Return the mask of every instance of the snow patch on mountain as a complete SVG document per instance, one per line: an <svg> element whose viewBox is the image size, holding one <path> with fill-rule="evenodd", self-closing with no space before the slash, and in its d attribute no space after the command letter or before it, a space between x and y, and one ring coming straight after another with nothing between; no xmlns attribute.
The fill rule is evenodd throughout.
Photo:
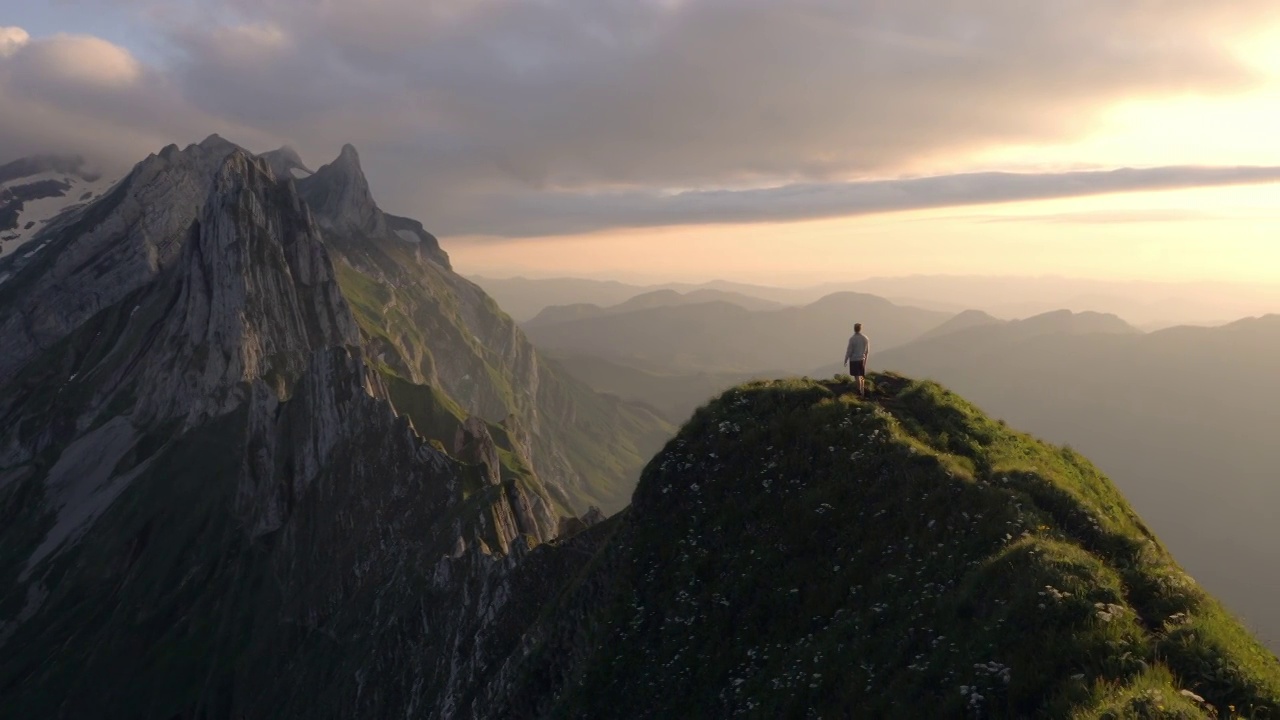
<svg viewBox="0 0 1280 720"><path fill-rule="evenodd" d="M20 206L13 227L0 231L0 258L16 253L34 239L47 224L61 213L81 207L99 197L114 184L117 178L103 176L90 180L77 176L54 171L47 171L24 177L10 180L0 185L0 207ZM51 190L57 194L31 199L20 200L23 188L30 188L42 183L57 184L64 187ZM25 256L34 255L43 245L25 248Z"/></svg>

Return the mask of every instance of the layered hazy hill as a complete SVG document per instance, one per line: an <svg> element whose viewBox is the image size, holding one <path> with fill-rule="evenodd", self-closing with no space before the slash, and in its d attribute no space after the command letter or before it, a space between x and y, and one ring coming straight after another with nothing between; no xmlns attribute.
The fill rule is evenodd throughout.
<svg viewBox="0 0 1280 720"><path fill-rule="evenodd" d="M917 275L913 276L868 278L801 287L774 287L724 281L643 285L575 278L548 278L544 279L472 277L521 323L548 306L581 303L615 305L642 293L667 289L682 292L703 289L731 292L789 305L806 305L832 293L854 291L878 295L899 304L956 313L973 308L1003 318L1022 318L1062 309L1083 312L1113 313L1145 330L1181 325L1219 325L1246 316L1280 312L1280 290L1271 285L1219 282L1152 282L1099 280L1053 276L1030 277Z"/></svg>
<svg viewBox="0 0 1280 720"><path fill-rule="evenodd" d="M526 326L530 338L537 346L564 355L589 355L660 372L805 372L828 362L840 362L855 320L875 329L874 347L887 348L912 340L948 319L949 314L893 304L879 297L856 293L835 293L805 306L755 311L724 301L648 308L613 314Z"/></svg>
<svg viewBox="0 0 1280 720"><path fill-rule="evenodd" d="M559 306L594 305L606 308L619 305L639 296L657 293L701 296L708 300L722 299L731 302L745 302L753 305L761 301L784 306L808 304L833 291L826 290L780 288L719 280L705 283L666 283L655 285L638 285L612 281L577 278L497 278L471 275L471 280L477 283L519 322L526 322L548 308Z"/></svg>
<svg viewBox="0 0 1280 720"><path fill-rule="evenodd" d="M714 302L724 302L754 311L780 309L783 304L745 294L706 288L681 292L671 289L656 290L637 295L616 305L602 306L589 303L578 303L545 307L535 316L521 324L526 328L558 324L562 322L617 315L644 309L700 304Z"/></svg>
<svg viewBox="0 0 1280 720"><path fill-rule="evenodd" d="M878 355L875 365L942 380L1000 418L1085 452L1110 474L1194 574L1215 590L1275 647L1280 643L1280 578L1258 569L1272 566L1280 539L1275 508L1280 506L1280 491L1275 482L1280 453L1272 439L1280 435L1280 418L1274 405L1280 396L1280 378L1272 368L1280 346L1280 316L1267 316L1210 328L1179 327L1147 334L1107 333L1088 335L1049 332L1028 337L1013 323L925 339Z"/></svg>
<svg viewBox="0 0 1280 720"><path fill-rule="evenodd" d="M1001 320L981 311L967 310L956 314L944 322L917 336L907 343L877 349L873 341L872 367L893 369L901 354L894 351L907 344L923 354L927 352L943 366L950 354L980 352L983 347L996 351L1007 343L1039 342L1041 338L1056 338L1062 343L1068 339L1097 335L1138 336L1141 331L1113 314L1056 310L1017 320ZM827 376L842 370L838 364L829 363L815 370L817 376Z"/></svg>
<svg viewBox="0 0 1280 720"><path fill-rule="evenodd" d="M1009 429L937 385L878 375L874 400L860 401L847 384L801 380L751 383L731 390L698 412L646 469L629 510L578 540L596 546L594 557L526 637L521 655L509 659L499 676L509 681L480 693L482 715L521 717L790 717L795 716L942 717L1263 717L1280 710L1280 663L1186 575L1105 477L1081 456Z"/></svg>
<svg viewBox="0 0 1280 720"><path fill-rule="evenodd" d="M1157 329L1181 325L1220 325L1242 317L1280 311L1280 290L1273 285L1232 282L1155 282L1070 278L1055 276L1028 277L922 276L871 278L858 282L859 289L900 301L909 299L920 306L959 310L977 308L1003 318L1026 317L1065 308L1077 312L1113 313L1144 329Z"/></svg>
<svg viewBox="0 0 1280 720"><path fill-rule="evenodd" d="M751 379L770 377L779 374L770 372L696 371L667 370L637 367L622 361L612 360L586 354L562 354L548 350L559 366L597 391L646 405L674 424L682 424L694 410L727 388Z"/></svg>

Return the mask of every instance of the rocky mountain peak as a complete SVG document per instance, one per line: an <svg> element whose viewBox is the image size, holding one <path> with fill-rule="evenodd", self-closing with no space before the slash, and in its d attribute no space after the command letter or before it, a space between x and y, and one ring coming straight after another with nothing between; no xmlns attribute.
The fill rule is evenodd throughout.
<svg viewBox="0 0 1280 720"><path fill-rule="evenodd" d="M360 168L359 156L355 147L349 143L345 143L342 147L337 162L353 166L358 172Z"/></svg>
<svg viewBox="0 0 1280 720"><path fill-rule="evenodd" d="M218 134L212 133L199 143L199 147L208 151L221 151L230 152L238 147Z"/></svg>
<svg viewBox="0 0 1280 720"><path fill-rule="evenodd" d="M374 201L366 178L361 167L358 154L352 145L346 144L334 161L319 168L314 174L299 181L299 191L314 211L321 224L327 227L355 230L371 236L385 235L388 231L385 217Z"/></svg>
<svg viewBox="0 0 1280 720"><path fill-rule="evenodd" d="M485 482L490 485L500 485L500 461L497 447L483 420L472 415L455 432L453 455L463 461L479 466Z"/></svg>

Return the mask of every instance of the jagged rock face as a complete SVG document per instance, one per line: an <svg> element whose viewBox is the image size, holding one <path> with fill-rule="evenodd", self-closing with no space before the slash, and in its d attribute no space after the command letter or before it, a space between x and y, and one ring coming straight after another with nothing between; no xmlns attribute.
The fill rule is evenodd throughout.
<svg viewBox="0 0 1280 720"><path fill-rule="evenodd" d="M0 402L0 411L15 424L0 454L6 464L25 464L66 438L110 418L112 411L127 408L133 425L142 426L176 418L191 424L229 412L246 401L250 382L261 379L272 384L276 395L285 399L317 347L358 345L358 332L311 218L290 185L277 183L264 165L241 151L233 151L210 176L208 194L196 203L202 210L182 232L179 254L154 282L120 299L115 309L101 312L69 343L85 352L91 344L96 350L87 357L54 353L53 377L27 371L20 386L32 388L55 381L59 370L86 400L52 414L49 406L26 401L24 394L16 391ZM58 418L52 425L40 419Z"/></svg>
<svg viewBox="0 0 1280 720"><path fill-rule="evenodd" d="M213 139L182 152L172 149L141 164L113 195L88 209L53 242L63 254L99 253L97 272L65 267L60 254L21 277L21 287L34 297L68 300L51 310L10 295L2 312L46 328L5 357L18 370L0 381L0 683L0 717L181 716L227 717L445 715L504 657L525 623L538 606L519 593L543 582L520 563L530 543L551 538L549 506L511 480L468 492L467 468L426 442L389 403L383 378L367 366L355 322L311 213L290 180L277 180L266 162ZM95 298L75 297L72 281ZM299 692L280 692L280 676Z"/></svg>
<svg viewBox="0 0 1280 720"><path fill-rule="evenodd" d="M551 497L528 500L534 507L547 506L546 528L553 533L560 515L577 515L592 503L612 512L624 507L643 462L669 436L670 426L647 410L600 396L546 363L511 319L478 287L450 270L447 258L418 222L381 213L370 195L356 154L345 149L338 159L298 182L299 192L314 209L328 247L337 261L340 281L356 310L368 356L412 383L438 388L461 405L465 413L493 422L502 421Z"/></svg>
<svg viewBox="0 0 1280 720"><path fill-rule="evenodd" d="M216 175L210 198L191 232L193 239L184 249L181 269L173 273L174 281L160 291L170 291L175 302L153 350L169 361L159 377L144 377L140 383L152 391L141 397L137 412L148 413L149 398L164 398L168 406L154 409L155 415L217 416L245 402L239 383L261 378L276 384L278 396L288 397L293 382L307 368L308 354L313 348L358 345L358 329L342 297L316 227L290 184L278 184L265 165L239 150L229 155Z"/></svg>
<svg viewBox="0 0 1280 720"><path fill-rule="evenodd" d="M598 507L592 506L588 509L588 512L583 515L582 520L587 527L591 527L600 523L606 519L602 511Z"/></svg>
<svg viewBox="0 0 1280 720"><path fill-rule="evenodd" d="M488 538L499 552L507 554L513 544L526 535L538 542L545 542L557 537L558 523L555 509L540 493L528 491L519 478L504 478L499 449L490 432L486 422L473 415L457 427L453 444L453 456L472 466L484 488L499 488L501 502L495 503L492 515L492 531ZM533 475L527 481L538 487L538 479ZM528 458L521 458L522 462L527 466Z"/></svg>
<svg viewBox="0 0 1280 720"><path fill-rule="evenodd" d="M598 507L592 506L582 517L561 517L558 526L558 537L571 537L605 521L606 517Z"/></svg>
<svg viewBox="0 0 1280 720"><path fill-rule="evenodd" d="M458 429L455 435L453 453L460 460L474 464L480 467L485 482L489 485L500 485L500 465L498 449L483 420L474 416L467 419Z"/></svg>
<svg viewBox="0 0 1280 720"><path fill-rule="evenodd" d="M30 257L12 255L0 264L0 274L9 277L0 287L0 335L7 340L0 348L0 377L10 377L39 353L53 346L102 310L113 305L150 282L180 257L193 222L201 215L220 162L236 148L223 139L215 136L181 151L173 145L139 163L130 174L99 200L74 212L61 215L42 230L43 249Z"/></svg>
<svg viewBox="0 0 1280 720"><path fill-rule="evenodd" d="M374 236L380 236L388 233L386 220L375 204L355 148L349 144L343 146L339 157L331 163L323 166L310 177L301 183L303 195L325 224L344 230L355 231Z"/></svg>
<svg viewBox="0 0 1280 720"><path fill-rule="evenodd" d="M378 207L372 196L355 148L349 144L344 146L338 158L298 182L300 193L311 207L322 225L338 237L358 241L385 241L412 246L412 251L420 260L432 262L448 270L450 266L447 254L440 248L437 240L416 221L385 214Z"/></svg>

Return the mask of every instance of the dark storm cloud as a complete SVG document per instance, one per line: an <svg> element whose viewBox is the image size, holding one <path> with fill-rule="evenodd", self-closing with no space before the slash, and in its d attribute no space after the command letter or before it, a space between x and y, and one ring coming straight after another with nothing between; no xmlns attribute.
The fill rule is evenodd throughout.
<svg viewBox="0 0 1280 720"><path fill-rule="evenodd" d="M344 0L234 0L195 4L181 15L153 8L146 15L167 41L168 53L107 116L110 126L163 143L194 141L215 129L245 144L291 141L314 166L348 140L359 147L376 194L392 210L413 214L445 232L539 233L664 222L682 216L727 220L808 216L871 204L850 194L905 192L900 184L847 185L834 180L927 167L931 160L985 147L1072 139L1093 128L1099 111L1122 97L1245 90L1257 79L1236 60L1222 39L1271 20L1274 3L1245 0L1227 5L1191 0L1137 3L1090 0L1032 3L1019 0L852 2L731 0L479 0L348 2ZM80 96L46 97L12 72L24 50L0 62L0 101L38 97L47 113L83 119ZM657 199L664 189L791 185L787 190L695 193ZM19 134L9 111L0 110L0 144ZM980 184L957 195L990 195L994 187L971 175L953 182ZM1020 198L1022 178L1006 177L994 184ZM768 212L751 205L776 201L786 208ZM942 197L941 179L925 187Z"/></svg>

